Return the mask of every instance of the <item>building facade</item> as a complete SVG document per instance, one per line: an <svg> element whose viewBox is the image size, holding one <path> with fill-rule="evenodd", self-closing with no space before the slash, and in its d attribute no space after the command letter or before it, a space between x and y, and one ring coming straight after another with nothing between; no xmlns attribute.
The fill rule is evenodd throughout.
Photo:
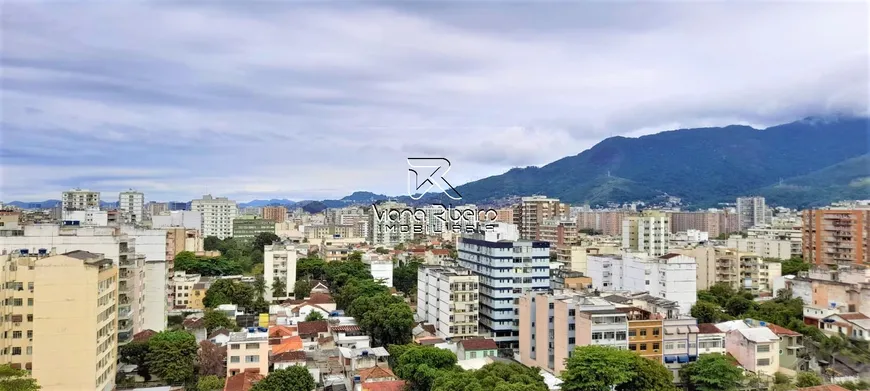
<svg viewBox="0 0 870 391"><path fill-rule="evenodd" d="M764 238L743 238L738 235L734 235L727 240L727 247L736 249L741 252L753 253L765 258L773 258L783 260L789 259L795 255L792 251L792 242L784 240L779 240Z"/></svg>
<svg viewBox="0 0 870 391"><path fill-rule="evenodd" d="M263 208L263 219L271 220L275 223L283 223L285 220L287 215L287 211L286 207L282 206L268 206Z"/></svg>
<svg viewBox="0 0 870 391"><path fill-rule="evenodd" d="M553 249L557 246L561 246L570 245L578 242L579 237L576 219L575 220L565 219L547 219L540 225L540 240L550 242Z"/></svg>
<svg viewBox="0 0 870 391"><path fill-rule="evenodd" d="M516 301L523 293L533 291L545 291L549 289L549 243L540 241L510 241L506 240L492 241L493 237L499 235L498 231L477 233L461 237L458 246L458 265L470 270L479 277L480 289L480 318L481 332L494 339L501 348L518 348L519 326L516 311Z"/></svg>
<svg viewBox="0 0 870 391"><path fill-rule="evenodd" d="M688 314L697 300L697 290L696 286L697 272L697 265L695 259L687 256L676 254L668 254L661 257L655 258L640 254L624 254L622 255L596 255L588 257L588 277L592 278L594 288L603 291L614 291L647 292L653 296L677 302L682 314Z"/></svg>
<svg viewBox="0 0 870 391"><path fill-rule="evenodd" d="M744 231L752 227L759 225L767 224L767 209L764 197L741 197L737 199L737 209L738 223L741 231Z"/></svg>
<svg viewBox="0 0 870 391"><path fill-rule="evenodd" d="M255 328L251 328L238 332L231 332L227 347L227 376L230 377L248 371L252 371L265 376L269 374L269 350L268 332L264 327L262 330Z"/></svg>
<svg viewBox="0 0 870 391"><path fill-rule="evenodd" d="M125 222L133 224L140 223L145 220L144 205L144 194L140 192L131 190L119 193L119 209Z"/></svg>
<svg viewBox="0 0 870 391"><path fill-rule="evenodd" d="M297 254L295 246L278 244L264 247L264 280L267 285L265 296L267 301L287 299L292 294L296 279L296 272ZM273 289L276 281L280 281L285 287L283 296L276 297L273 293Z"/></svg>
<svg viewBox="0 0 870 391"><path fill-rule="evenodd" d="M479 277L468 269L459 267L421 266L418 270L417 303L417 314L418 318L436 327L437 336L446 340L461 340L478 336L479 327L478 320L479 300Z"/></svg>
<svg viewBox="0 0 870 391"><path fill-rule="evenodd" d="M233 231L233 238L249 243L253 241L259 233L275 233L275 224L272 220L250 215L243 215L234 218L232 222Z"/></svg>
<svg viewBox="0 0 870 391"><path fill-rule="evenodd" d="M202 224L201 231L204 237L213 236L223 239L233 236L233 221L238 215L238 207L235 201L230 200L225 197L213 197L210 195L205 195L200 199L191 200L190 206L191 210L202 213Z"/></svg>
<svg viewBox="0 0 870 391"><path fill-rule="evenodd" d="M203 220L202 213L197 211L190 211L181 210L177 211L169 211L159 215L152 215L151 220L151 224L152 228L182 228L195 229L198 231L202 232L203 226Z"/></svg>
<svg viewBox="0 0 870 391"><path fill-rule="evenodd" d="M600 242L589 240L582 240L576 244L569 244L556 247L556 259L563 267L569 270L586 274L587 272L588 256L592 255L615 254L620 254L620 247L615 243Z"/></svg>
<svg viewBox="0 0 870 391"><path fill-rule="evenodd" d="M557 199L549 198L542 196L534 196L530 197L523 197L520 204L514 208L513 216L514 224L517 225L520 234L520 238L526 240L541 240L540 226L548 219L560 219L564 216L568 217L568 207Z"/></svg>
<svg viewBox="0 0 870 391"><path fill-rule="evenodd" d="M819 210L807 210L803 211L802 239L804 260L819 265L834 265L838 266L857 265L870 266L870 259L867 254L870 250L870 209L823 209Z"/></svg>
<svg viewBox="0 0 870 391"><path fill-rule="evenodd" d="M80 189L76 188L62 193L62 198L61 203L62 211L84 210L91 209L100 209L100 193L98 192Z"/></svg>
<svg viewBox="0 0 870 391"><path fill-rule="evenodd" d="M662 212L646 212L639 216L632 216L625 219L622 224L622 248L629 251L642 252L656 257L664 255L669 252L670 225L668 215Z"/></svg>
<svg viewBox="0 0 870 391"><path fill-rule="evenodd" d="M109 391L114 389L117 368L118 326L117 312L118 296L118 270L111 260L96 254L80 251L74 251L65 254L41 259L35 264L33 342L33 376L44 391L90 390Z"/></svg>
<svg viewBox="0 0 870 391"><path fill-rule="evenodd" d="M585 229L589 229L602 234L616 236L621 235L623 220L628 217L637 215L635 211L617 210L597 210L593 211L582 211L578 212L576 217L577 221L578 230Z"/></svg>

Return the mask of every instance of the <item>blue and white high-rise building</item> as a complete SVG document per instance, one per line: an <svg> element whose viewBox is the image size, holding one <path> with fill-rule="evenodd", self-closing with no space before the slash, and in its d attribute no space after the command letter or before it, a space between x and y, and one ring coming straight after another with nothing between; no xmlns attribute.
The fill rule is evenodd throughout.
<svg viewBox="0 0 870 391"><path fill-rule="evenodd" d="M472 271L479 276L479 312L480 332L495 340L500 348L518 349L519 334L518 309L518 299L524 293L532 291L547 291L549 287L549 242L538 241L519 240L519 232L514 224L496 223L491 229L463 236L459 241L458 250L459 265Z"/></svg>

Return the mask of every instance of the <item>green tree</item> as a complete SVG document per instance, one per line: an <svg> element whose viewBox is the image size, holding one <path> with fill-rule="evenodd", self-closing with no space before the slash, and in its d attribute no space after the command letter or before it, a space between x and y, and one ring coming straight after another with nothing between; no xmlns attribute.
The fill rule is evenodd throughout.
<svg viewBox="0 0 870 391"><path fill-rule="evenodd" d="M215 251L220 249L222 242L218 237L214 236L208 236L204 238L203 245L203 249L206 251Z"/></svg>
<svg viewBox="0 0 870 391"><path fill-rule="evenodd" d="M225 328L233 331L236 327L235 321L227 317L223 312L215 311L210 309L206 309L203 318L208 334L215 330L219 328Z"/></svg>
<svg viewBox="0 0 870 391"><path fill-rule="evenodd" d="M679 371L682 382L688 386L691 391L731 391L736 390L742 377L742 370L738 367L734 361L726 356L718 354L704 354L695 362L686 365Z"/></svg>
<svg viewBox="0 0 870 391"><path fill-rule="evenodd" d="M268 376L254 385L250 391L311 391L315 389L316 384L313 378L304 366L292 366L286 369L281 369L270 372Z"/></svg>
<svg viewBox="0 0 870 391"><path fill-rule="evenodd" d="M734 296L727 300L725 307L728 314L735 317L739 317L745 313L753 307L753 302L741 296Z"/></svg>
<svg viewBox="0 0 870 391"><path fill-rule="evenodd" d="M627 382L620 384L616 387L616 391L635 391L639 390L648 391L676 391L673 381L673 375L670 370L660 363L634 354L631 365L632 367L632 376Z"/></svg>
<svg viewBox="0 0 870 391"><path fill-rule="evenodd" d="M389 254L390 251L386 249L383 247L377 247L375 250L376 253L381 254Z"/></svg>
<svg viewBox="0 0 870 391"><path fill-rule="evenodd" d="M262 274L257 274L255 278L254 285L253 283L254 290L257 294L257 297L263 297L266 291L266 283Z"/></svg>
<svg viewBox="0 0 870 391"><path fill-rule="evenodd" d="M402 348L391 347L391 354L398 351L401 355L396 360L396 364L394 368L394 373L399 377L407 382L408 390L413 391L428 391L432 389L433 382L447 371L455 369L457 361L456 355L450 351L431 346L419 346L415 345Z"/></svg>
<svg viewBox="0 0 870 391"><path fill-rule="evenodd" d="M393 279L394 287L398 290L408 295L416 294L418 276L417 275L418 269L422 262L412 261L398 267L394 268Z"/></svg>
<svg viewBox="0 0 870 391"><path fill-rule="evenodd" d="M375 311L379 308L383 308L395 304L404 304L404 301L399 297L394 296L387 293L379 292L373 295L363 295L353 300L346 310L348 315L361 320L367 313Z"/></svg>
<svg viewBox="0 0 870 391"><path fill-rule="evenodd" d="M148 350L149 352L148 342L135 340L119 347L118 354L118 359L124 363L137 366L137 374L147 381L150 381L151 377L147 360Z"/></svg>
<svg viewBox="0 0 870 391"><path fill-rule="evenodd" d="M255 295L254 288L249 285L241 283L237 281L228 279L219 279L213 283L206 293L202 304L208 308L213 308L221 304L235 304L246 308L251 306Z"/></svg>
<svg viewBox="0 0 870 391"><path fill-rule="evenodd" d="M199 347L194 336L186 331L163 331L149 338L148 345L147 363L152 373L172 384L180 384L192 380L195 375L195 364Z"/></svg>
<svg viewBox="0 0 870 391"><path fill-rule="evenodd" d="M366 279L353 278L341 287L332 286L335 293L333 297L338 308L347 310L352 302L358 298L366 296L373 296L379 294L389 294L389 289L370 278Z"/></svg>
<svg viewBox="0 0 870 391"><path fill-rule="evenodd" d="M14 369L8 364L0 365L0 390L7 391L35 391L41 389L36 380L32 378L27 370Z"/></svg>
<svg viewBox="0 0 870 391"><path fill-rule="evenodd" d="M324 279L325 276L326 262L318 258L304 258L297 262L297 278L304 278L316 280Z"/></svg>
<svg viewBox="0 0 870 391"><path fill-rule="evenodd" d="M309 321L313 321L324 320L323 316L320 312L316 311L312 311L305 317L305 321L307 322Z"/></svg>
<svg viewBox="0 0 870 391"><path fill-rule="evenodd" d="M256 235L252 242L251 247L251 253L259 251L261 254L263 251L265 246L271 245L276 242L280 242L281 238L272 232L261 232Z"/></svg>
<svg viewBox="0 0 870 391"><path fill-rule="evenodd" d="M704 301L699 301L690 309L691 316L696 318L699 323L715 323L719 321L722 313L717 304Z"/></svg>
<svg viewBox="0 0 870 391"><path fill-rule="evenodd" d="M509 363L497 362L485 365L481 369L473 371L450 370L446 371L433 382L432 391L483 391L487 390L510 391L545 391L549 389L536 368L529 368L517 363Z"/></svg>
<svg viewBox="0 0 870 391"><path fill-rule="evenodd" d="M404 243L399 243L393 248L396 250L402 251L405 250L405 246Z"/></svg>
<svg viewBox="0 0 870 391"><path fill-rule="evenodd" d="M730 284L726 283L718 283L711 286L708 291L715 299L711 301L723 307L727 301L736 294L736 291L732 288ZM700 295L699 298L700 301Z"/></svg>
<svg viewBox="0 0 870 391"><path fill-rule="evenodd" d="M199 378L197 382L197 391L219 391L223 389L225 385L225 378L213 375L207 375Z"/></svg>
<svg viewBox="0 0 870 391"><path fill-rule="evenodd" d="M286 283L276 276L271 285L273 297L277 298L286 297Z"/></svg>
<svg viewBox="0 0 870 391"><path fill-rule="evenodd" d="M632 380L635 354L629 351L602 346L589 345L576 348L572 356L568 358L566 368L562 375L563 383L560 388L564 391L610 391L614 387Z"/></svg>
<svg viewBox="0 0 870 391"><path fill-rule="evenodd" d="M189 270L193 268L195 264L199 261L195 254L189 251L182 251L175 255L173 262L173 268L180 270Z"/></svg>
<svg viewBox="0 0 870 391"><path fill-rule="evenodd" d="M809 270L811 266L807 261L806 263L801 256L797 256L781 262L781 273L783 276L788 275L796 275L800 272ZM765 261L780 261L777 259L765 259Z"/></svg>
<svg viewBox="0 0 870 391"><path fill-rule="evenodd" d="M255 313L260 314L269 313L269 304L263 297L258 297L251 305L249 308Z"/></svg>
<svg viewBox="0 0 870 391"><path fill-rule="evenodd" d="M347 261L352 262L361 262L362 260L362 252L358 251L353 251L348 256Z"/></svg>
<svg viewBox="0 0 870 391"><path fill-rule="evenodd" d="M379 308L373 311L366 313L359 324L362 331L371 337L373 346L385 346L393 344L405 344L412 341L412 331L415 324L414 319L414 315L409 306L405 303L401 303Z"/></svg>
<svg viewBox="0 0 870 391"><path fill-rule="evenodd" d="M822 385L823 379L817 374L813 372L798 372L795 377L795 386L799 388L806 387L810 387L815 386Z"/></svg>
<svg viewBox="0 0 870 391"><path fill-rule="evenodd" d="M294 296L297 300L301 300L309 296L310 292L312 288L308 280L297 280L294 285Z"/></svg>
<svg viewBox="0 0 870 391"><path fill-rule="evenodd" d="M855 391L864 390L870 389L870 383L864 380L860 380L856 382L849 381L838 383L838 385L851 391Z"/></svg>

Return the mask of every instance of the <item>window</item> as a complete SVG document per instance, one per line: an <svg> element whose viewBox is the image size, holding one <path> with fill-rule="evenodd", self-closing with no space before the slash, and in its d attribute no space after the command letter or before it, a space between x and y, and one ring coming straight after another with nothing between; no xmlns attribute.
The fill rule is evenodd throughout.
<svg viewBox="0 0 870 391"><path fill-rule="evenodd" d="M770 365L770 359L768 358L763 358L761 359L757 359L757 366L766 366Z"/></svg>
<svg viewBox="0 0 870 391"><path fill-rule="evenodd" d="M642 351L646 351L647 349L647 345L648 347L647 343L641 343L640 346L640 350Z"/></svg>
<svg viewBox="0 0 870 391"><path fill-rule="evenodd" d="M27 301L27 305L29 306L33 306L34 302L34 299L32 298L28 298Z"/></svg>
<svg viewBox="0 0 870 391"><path fill-rule="evenodd" d="M23 304L23 299L19 298L15 298L14 300L13 298L13 305L16 306L22 306Z"/></svg>
<svg viewBox="0 0 870 391"><path fill-rule="evenodd" d="M570 309L568 312L568 315L571 317L575 316L575 311L574 309Z"/></svg>
<svg viewBox="0 0 870 391"><path fill-rule="evenodd" d="M231 344L229 349L236 350L240 349L240 344Z"/></svg>
<svg viewBox="0 0 870 391"><path fill-rule="evenodd" d="M602 337L602 333L600 332L593 332L592 335L592 340L600 340Z"/></svg>
<svg viewBox="0 0 870 391"><path fill-rule="evenodd" d="M765 353L770 351L770 345L766 345L758 345L756 351L760 353Z"/></svg>
<svg viewBox="0 0 870 391"><path fill-rule="evenodd" d="M654 328L653 331L653 336L659 336L660 334L660 329L658 328Z"/></svg>
<svg viewBox="0 0 870 391"><path fill-rule="evenodd" d="M660 350L660 344L658 343L653 343L653 346L652 347L654 351L656 351Z"/></svg>
<svg viewBox="0 0 870 391"><path fill-rule="evenodd" d="M641 329L640 332L640 336L647 336L647 330L645 329Z"/></svg>
<svg viewBox="0 0 870 391"><path fill-rule="evenodd" d="M239 363L240 361L240 357L238 356L231 356L230 358L230 362L233 363Z"/></svg>
<svg viewBox="0 0 870 391"><path fill-rule="evenodd" d="M604 332L604 339L614 339L615 337L615 333L613 332Z"/></svg>
<svg viewBox="0 0 870 391"><path fill-rule="evenodd" d="M637 345L635 344L629 344L629 348L628 349L632 351L636 351Z"/></svg>
<svg viewBox="0 0 870 391"><path fill-rule="evenodd" d="M27 336L28 338L32 338L33 336L33 330L28 330L27 332Z"/></svg>
<svg viewBox="0 0 870 391"><path fill-rule="evenodd" d="M477 358L477 353L476 351L472 351L471 353L470 351L470 358L474 359Z"/></svg>
<svg viewBox="0 0 870 391"><path fill-rule="evenodd" d="M21 348L19 347L14 347L13 346L11 355L21 355L22 353Z"/></svg>
<svg viewBox="0 0 870 391"><path fill-rule="evenodd" d="M616 339L622 341L626 340L626 332L624 331L619 331L617 332L616 333Z"/></svg>
<svg viewBox="0 0 870 391"><path fill-rule="evenodd" d="M13 331L12 336L13 339L18 339L22 338L23 334L22 331Z"/></svg>
<svg viewBox="0 0 870 391"><path fill-rule="evenodd" d="M245 362L248 363L258 363L260 358L258 355L249 355L245 357Z"/></svg>
<svg viewBox="0 0 870 391"><path fill-rule="evenodd" d="M575 344L575 339L574 337L570 337L568 340L569 345L571 345Z"/></svg>
<svg viewBox="0 0 870 391"><path fill-rule="evenodd" d="M631 337L635 337L636 335L636 330L631 329L630 331L629 329L628 335Z"/></svg>
<svg viewBox="0 0 870 391"><path fill-rule="evenodd" d="M27 316L27 320L28 322L32 322L33 320L33 316L32 314L28 314Z"/></svg>
<svg viewBox="0 0 870 391"><path fill-rule="evenodd" d="M568 328L570 332L571 331L575 330L575 324L569 324Z"/></svg>

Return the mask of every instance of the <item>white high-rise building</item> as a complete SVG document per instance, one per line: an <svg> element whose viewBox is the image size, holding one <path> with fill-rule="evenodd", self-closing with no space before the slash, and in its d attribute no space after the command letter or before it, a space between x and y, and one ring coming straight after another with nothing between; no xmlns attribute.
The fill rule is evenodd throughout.
<svg viewBox="0 0 870 391"><path fill-rule="evenodd" d="M379 282L386 287L393 287L393 269L394 265L391 260L368 260L370 261L363 261L369 265L371 274L374 280Z"/></svg>
<svg viewBox="0 0 870 391"><path fill-rule="evenodd" d="M742 232L757 225L767 224L767 209L764 197L741 197L737 199L737 205L738 225Z"/></svg>
<svg viewBox="0 0 870 391"><path fill-rule="evenodd" d="M296 271L297 253L294 245L273 244L264 247L264 280L266 284L265 299L268 301L287 299L293 292L296 279ZM273 286L276 279L284 283L285 289L285 294L279 297L273 296Z"/></svg>
<svg viewBox="0 0 870 391"><path fill-rule="evenodd" d="M417 301L417 314L418 318L436 327L438 337L448 340L459 340L478 336L479 277L468 269L459 267L422 266L418 270Z"/></svg>
<svg viewBox="0 0 870 391"><path fill-rule="evenodd" d="M587 272L586 276L592 279L593 287L601 291L616 291L647 292L651 295L679 303L681 314L688 314L697 300L697 264L694 258L677 254L669 254L659 257L651 257L645 254L637 253L628 253L620 255L589 255L587 259Z"/></svg>
<svg viewBox="0 0 870 391"><path fill-rule="evenodd" d="M405 204L389 201L373 206L369 213L369 233L368 242L376 246L386 246L391 247L408 241L413 239L414 232L413 227L415 223L412 214L407 212L403 213L401 211L409 210L409 206ZM417 223L423 228L425 225L425 220Z"/></svg>
<svg viewBox="0 0 870 391"><path fill-rule="evenodd" d="M86 210L62 210L62 221L70 223L68 224L74 224L71 222L77 222L81 226L91 226L104 227L109 225L108 221L108 211L91 208Z"/></svg>
<svg viewBox="0 0 870 391"><path fill-rule="evenodd" d="M539 241L512 241L508 238L495 239L506 232L517 234L516 228L508 229L509 224L499 224L498 231L479 232L461 237L458 246L458 264L478 275L480 286L479 313L481 333L493 338L500 347L517 349L519 337L518 319L516 314L517 300L523 293L531 291L547 291L550 285L549 276L549 242Z"/></svg>
<svg viewBox="0 0 870 391"><path fill-rule="evenodd" d="M93 209L100 209L100 193L83 189L76 188L62 193L62 211L82 210Z"/></svg>
<svg viewBox="0 0 870 391"><path fill-rule="evenodd" d="M131 189L128 191L119 193L119 209L125 222L130 223L138 223L145 219L144 206L144 194L140 192Z"/></svg>
<svg viewBox="0 0 870 391"><path fill-rule="evenodd" d="M166 212L160 215L154 215L151 219L151 224L152 228L174 228L181 227L189 229L194 229L201 231L203 227L203 216L201 212L195 211L190 211L181 210Z"/></svg>
<svg viewBox="0 0 870 391"><path fill-rule="evenodd" d="M230 200L225 197L213 197L210 195L204 195L201 199L191 200L191 210L202 213L202 226L201 230L203 237L214 236L223 239L233 236L233 219L237 217L238 213L238 207L235 201Z"/></svg>
<svg viewBox="0 0 870 391"><path fill-rule="evenodd" d="M639 216L631 216L624 219L622 225L622 248L627 251L640 252L656 257L667 254L669 246L670 226L667 214L660 212L646 212Z"/></svg>
<svg viewBox="0 0 870 391"><path fill-rule="evenodd" d="M143 329L149 329L155 331L163 331L167 326L167 315L168 309L167 295L168 291L167 280L168 266L166 261L167 249L167 231L162 229L147 229L139 228L129 225L121 225L120 232L135 241L135 249L136 253L144 256L144 267L143 279L144 289L141 293L143 306Z"/></svg>

